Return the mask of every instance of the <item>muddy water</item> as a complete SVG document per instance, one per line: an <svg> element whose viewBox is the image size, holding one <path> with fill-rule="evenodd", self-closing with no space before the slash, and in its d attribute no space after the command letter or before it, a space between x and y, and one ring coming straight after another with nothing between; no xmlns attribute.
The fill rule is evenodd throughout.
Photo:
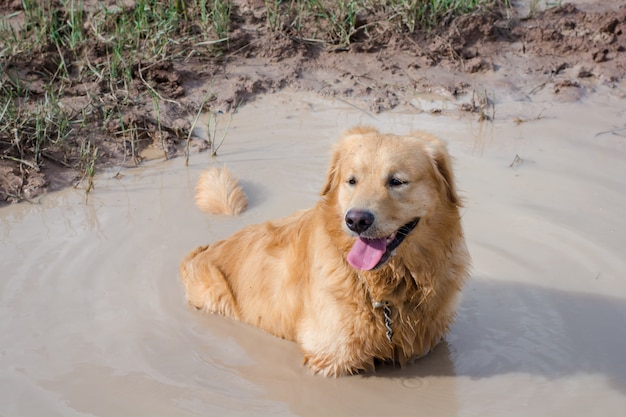
<svg viewBox="0 0 626 417"><path fill-rule="evenodd" d="M182 158L125 172L115 180L115 171L100 175L87 204L82 191L70 189L43 197L38 204L23 204L0 208L0 414L9 416L140 415L171 416L241 415L304 416L334 415L523 416L620 415L626 407L626 135L626 100L609 90L577 104L504 100L496 105L496 123L482 123L454 117L397 112L373 116L346 103L293 94L265 97L238 112L219 152L218 163L226 164L240 177L252 203L248 212L236 219L201 215L192 204L193 186L199 172L210 164L207 154L194 155L186 168ZM457 321L446 341L414 365L404 369L382 368L376 373L330 380L307 374L295 345L228 319L199 314L186 306L176 267L181 258L196 245L223 238L244 225L281 216L312 205L321 186L331 143L345 127L365 122L399 134L417 128L436 132L448 141L466 206L463 219L475 270L465 289Z"/></svg>

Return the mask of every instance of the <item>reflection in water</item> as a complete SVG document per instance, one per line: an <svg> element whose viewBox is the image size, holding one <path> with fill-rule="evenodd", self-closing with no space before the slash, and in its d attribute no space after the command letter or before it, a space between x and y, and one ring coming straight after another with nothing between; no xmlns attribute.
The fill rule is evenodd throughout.
<svg viewBox="0 0 626 417"><path fill-rule="evenodd" d="M626 244L626 145L621 132L597 134L623 128L624 99L610 98L585 105L564 104L548 108L543 119L515 125L513 117L489 124L422 115L393 113L376 116L375 122L350 106L306 96L277 95L261 99L238 112L216 163L228 165L241 179L252 203L248 212L238 218L207 217L193 207L193 187L199 172L212 162L206 153L193 156L187 169L182 159L126 172L121 180L102 174L86 205L82 193L72 189L42 197L41 204L0 207L0 415L397 415L551 415L620 415L626 405L626 336L626 293L624 248ZM475 272L465 290L456 323L447 339L428 355L403 369L381 366L375 373L331 380L307 374L296 345L273 337L257 329L221 317L198 314L186 306L177 268L180 260L192 247L223 238L245 225L283 216L314 203L322 183L331 144L342 129L362 121L399 133L415 129L433 130L448 140L465 203L463 218ZM510 167L517 154L524 162Z"/></svg>
<svg viewBox="0 0 626 417"><path fill-rule="evenodd" d="M474 145L472 150L472 154L478 157L482 157L484 154L484 149L492 144L494 140L494 133L495 129L494 124L487 121L468 121L468 130L472 139L473 139Z"/></svg>

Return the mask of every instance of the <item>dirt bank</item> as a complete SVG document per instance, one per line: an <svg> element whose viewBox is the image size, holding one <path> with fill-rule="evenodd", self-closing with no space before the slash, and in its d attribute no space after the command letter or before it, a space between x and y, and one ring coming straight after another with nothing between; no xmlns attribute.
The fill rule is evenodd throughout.
<svg viewBox="0 0 626 417"><path fill-rule="evenodd" d="M90 173L105 165L136 166L144 159L176 157L184 154L188 139L192 153L207 149L207 142L188 135L194 115L200 107L212 112L233 112L259 95L286 89L314 92L343 100L366 112L377 113L404 105L418 112L455 112L484 120L497 117L496 102L491 93L496 88L517 100L531 100L538 93L558 101L577 100L601 88L618 88L626 72L626 6L613 2L578 2L542 10L530 10L514 3L514 8L490 10L446 20L431 30L404 33L376 24L376 30L355 32L347 45L331 45L269 29L263 1L234 1L228 45L221 55L209 59L191 56L163 61L144 62L133 68L128 93L135 101L119 117L111 119L93 118L90 125L81 126L79 134L89 137L89 142L77 140L73 149L49 148L39 158L15 157L15 146L9 134L0 141L0 203L32 199L43 192L72 184L84 187ZM57 50L34 59L3 63L7 73L23 75L33 96L44 96L43 68L54 67ZM88 99L98 98L104 108L116 99L107 85L91 80L65 87L62 105L80 111ZM21 2L0 2L0 14L19 24ZM444 108L423 105L421 98L433 96L450 104ZM87 55L90 63L106 58L96 43ZM377 17L361 15L360 27L368 27ZM132 138L126 135L132 125Z"/></svg>

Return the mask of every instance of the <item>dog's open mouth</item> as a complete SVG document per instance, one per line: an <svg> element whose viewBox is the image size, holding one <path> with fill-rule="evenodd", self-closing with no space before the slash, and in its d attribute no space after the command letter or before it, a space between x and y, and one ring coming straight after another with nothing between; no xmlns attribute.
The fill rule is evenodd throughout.
<svg viewBox="0 0 626 417"><path fill-rule="evenodd" d="M371 270L379 267L385 263L392 255L394 250L402 243L405 238L417 225L420 219L418 218L401 227L389 236L384 238L371 239L363 237L358 237L347 257L347 261L355 268L361 270Z"/></svg>

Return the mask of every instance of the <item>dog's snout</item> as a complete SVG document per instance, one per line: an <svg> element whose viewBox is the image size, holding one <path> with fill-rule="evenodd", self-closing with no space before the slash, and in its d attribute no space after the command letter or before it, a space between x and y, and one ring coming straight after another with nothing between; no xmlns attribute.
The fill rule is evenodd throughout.
<svg viewBox="0 0 626 417"><path fill-rule="evenodd" d="M374 222L375 218L371 212L365 210L349 209L345 217L345 222L348 228L356 233L360 234L367 230Z"/></svg>

